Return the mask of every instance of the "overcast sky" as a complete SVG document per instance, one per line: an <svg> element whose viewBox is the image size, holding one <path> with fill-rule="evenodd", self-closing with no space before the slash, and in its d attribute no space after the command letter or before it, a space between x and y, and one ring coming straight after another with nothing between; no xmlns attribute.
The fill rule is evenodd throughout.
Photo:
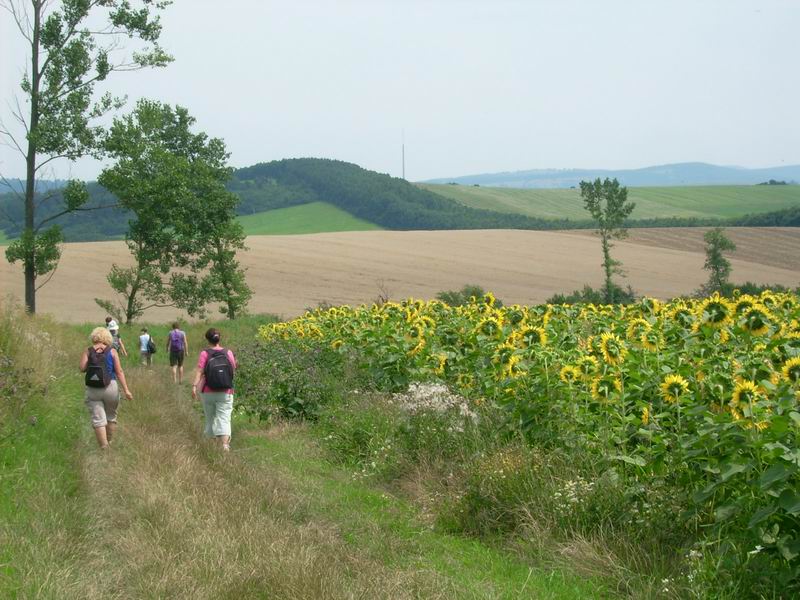
<svg viewBox="0 0 800 600"><path fill-rule="evenodd" d="M800 164L800 79L798 75L800 0L316 0L177 0L164 14L162 43L176 61L165 69L113 76L108 88L133 100L143 96L187 107L203 131L226 140L234 167L289 157L321 157L341 159L396 176L401 175L401 142L404 129L408 180L537 168L632 168L672 162L698 161L754 167ZM8 15L0 12L0 112L8 124L7 102L15 91L27 57ZM55 175L95 178L100 166L86 160L74 166L59 164ZM0 151L0 174L23 177L24 163L4 147Z"/></svg>

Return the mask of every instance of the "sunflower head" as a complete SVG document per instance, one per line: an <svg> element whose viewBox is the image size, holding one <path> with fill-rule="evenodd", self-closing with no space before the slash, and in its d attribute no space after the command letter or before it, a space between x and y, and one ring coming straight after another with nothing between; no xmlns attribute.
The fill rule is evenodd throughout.
<svg viewBox="0 0 800 600"><path fill-rule="evenodd" d="M545 329L541 327L525 327L516 333L516 337L522 347L546 346L548 338Z"/></svg>
<svg viewBox="0 0 800 600"><path fill-rule="evenodd" d="M494 317L487 317L479 322L476 328L476 333L488 337L492 337L497 336L501 329L501 325L498 319Z"/></svg>
<svg viewBox="0 0 800 600"><path fill-rule="evenodd" d="M665 401L672 403L678 402L681 398L687 394L689 387L688 382L682 377L676 374L672 374L666 376L660 386L660 394Z"/></svg>
<svg viewBox="0 0 800 600"><path fill-rule="evenodd" d="M738 409L742 405L748 405L759 400L762 393L756 383L750 380L739 379L736 384L731 399L731 406Z"/></svg>
<svg viewBox="0 0 800 600"><path fill-rule="evenodd" d="M581 371L576 367L572 365L566 365L562 367L559 373L559 377L561 381L568 385L571 385L581 377Z"/></svg>
<svg viewBox="0 0 800 600"><path fill-rule="evenodd" d="M800 357L796 357L786 361L781 370L781 373L785 380L794 385L797 385L800 381Z"/></svg>
<svg viewBox="0 0 800 600"><path fill-rule="evenodd" d="M635 318L630 321L627 328L626 333L627 338L632 341L638 342L642 335L644 333L650 330L651 326L649 322L642 318Z"/></svg>
<svg viewBox="0 0 800 600"><path fill-rule="evenodd" d="M505 343L497 347L491 362L500 365L505 365L510 364L515 356L516 347L511 344Z"/></svg>
<svg viewBox="0 0 800 600"><path fill-rule="evenodd" d="M663 341L660 334L656 331L650 330L641 334L640 341L642 347L651 352L657 352L663 345Z"/></svg>
<svg viewBox="0 0 800 600"><path fill-rule="evenodd" d="M623 341L616 335L610 332L606 332L601 335L601 351L605 362L611 365L617 365L623 362L627 353L627 349Z"/></svg>
<svg viewBox="0 0 800 600"><path fill-rule="evenodd" d="M526 315L523 309L519 305L515 305L508 308L505 312L505 318L507 322L514 326L518 325L520 323L525 319Z"/></svg>
<svg viewBox="0 0 800 600"><path fill-rule="evenodd" d="M621 383L618 377L608 374L594 377L591 387L591 394L594 399L599 402L608 402L612 399L614 395L621 392Z"/></svg>
<svg viewBox="0 0 800 600"><path fill-rule="evenodd" d="M434 373L439 376L444 375L447 362L448 358L446 354L442 353L437 354L433 355L434 363Z"/></svg>
<svg viewBox="0 0 800 600"><path fill-rule="evenodd" d="M733 312L733 308L728 300L719 296L716 292L714 295L704 300L696 310L697 317L700 325L706 325L718 329L726 325L731 319Z"/></svg>
<svg viewBox="0 0 800 600"><path fill-rule="evenodd" d="M691 308L682 303L679 303L670 311L669 315L670 319L683 328L689 328L693 325L695 318Z"/></svg>
<svg viewBox="0 0 800 600"><path fill-rule="evenodd" d="M336 339L331 343L331 347L333 350L337 350L341 348L344 343L342 339Z"/></svg>
<svg viewBox="0 0 800 600"><path fill-rule="evenodd" d="M741 324L744 329L754 336L761 336L768 332L773 319L772 315L765 306L756 304L746 309L743 313Z"/></svg>
<svg viewBox="0 0 800 600"><path fill-rule="evenodd" d="M655 316L660 312L661 308L661 304L657 299L649 297L643 297L638 304L640 310L642 314Z"/></svg>
<svg viewBox="0 0 800 600"><path fill-rule="evenodd" d="M641 417L641 422L644 426L648 425L650 417L650 414L649 407L646 406L642 408Z"/></svg>
<svg viewBox="0 0 800 600"><path fill-rule="evenodd" d="M757 302L755 298L749 295L743 295L738 297L734 305L734 313L740 316L744 314L746 310L754 306Z"/></svg>
<svg viewBox="0 0 800 600"><path fill-rule="evenodd" d="M599 361L594 355L584 355L577 361L576 365L581 374L586 378L592 377L598 373L599 367Z"/></svg>

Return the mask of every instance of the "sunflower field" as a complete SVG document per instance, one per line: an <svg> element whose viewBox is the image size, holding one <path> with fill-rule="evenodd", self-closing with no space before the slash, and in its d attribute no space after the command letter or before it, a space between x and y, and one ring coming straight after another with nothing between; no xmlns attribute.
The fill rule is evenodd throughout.
<svg viewBox="0 0 800 600"><path fill-rule="evenodd" d="M497 307L491 293L457 308L438 301L408 300L377 305L316 310L289 322L264 325L258 333L263 342L279 340L354 357L382 390L399 393L415 382L439 382L468 400L477 414L489 405L503 414L503 436L515 435L531 447L578 447L603 469L617 473L631 490L652 488L655 482L680 492L678 518L688 534L680 551L705 556L716 571L755 570L786 588L796 589L800 578L800 472L800 300L796 295L765 292L759 296L739 295L730 300L719 296L663 302L647 297L629 306L555 305Z"/></svg>

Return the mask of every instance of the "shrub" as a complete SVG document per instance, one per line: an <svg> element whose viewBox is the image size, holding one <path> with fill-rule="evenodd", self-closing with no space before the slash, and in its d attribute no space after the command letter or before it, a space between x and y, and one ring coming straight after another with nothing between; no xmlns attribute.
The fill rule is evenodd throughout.
<svg viewBox="0 0 800 600"><path fill-rule="evenodd" d="M303 346L286 340L275 340L268 342L257 342L239 350L239 361L240 367L237 371L237 405L247 414L266 420L277 414L285 418L315 419L321 407L333 400L341 399L353 378L353 373L347 369L344 356L324 346Z"/></svg>
<svg viewBox="0 0 800 600"><path fill-rule="evenodd" d="M595 290L590 285L585 285L582 290L576 290L569 294L557 294L553 296L546 301L547 304L605 304L606 292L605 286ZM629 285L626 290L617 285L612 283L612 295L615 304L631 304L636 302L636 296L634 291Z"/></svg>

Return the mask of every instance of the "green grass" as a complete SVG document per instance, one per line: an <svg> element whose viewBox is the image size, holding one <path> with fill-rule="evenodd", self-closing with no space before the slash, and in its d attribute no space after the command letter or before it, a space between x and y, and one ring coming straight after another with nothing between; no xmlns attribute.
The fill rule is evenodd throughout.
<svg viewBox="0 0 800 600"><path fill-rule="evenodd" d="M464 598L587 598L606 597L601 583L574 575L564 570L541 568L523 562L506 552L492 548L475 539L440 533L423 523L414 507L399 498L354 479L346 472L325 460L311 439L310 433L301 428L290 427L277 436L266 437L258 434L257 429L240 418L236 426L239 431L250 429L254 435L246 435L238 442L245 445L250 460L257 461L266 469L283 473L309 501L307 508L316 518L332 521L351 545L367 552L370 557L391 568L432 570L458 583Z"/></svg>
<svg viewBox="0 0 800 600"><path fill-rule="evenodd" d="M323 202L314 202L293 207L278 209L240 217L239 220L247 235L281 235L332 232L378 230L383 228L355 217L331 204Z"/></svg>
<svg viewBox="0 0 800 600"><path fill-rule="evenodd" d="M680 187L651 187L629 188L628 198L637 204L631 218L636 219L670 217L727 218L774 211L800 205L800 186L702 186ZM471 207L543 218L559 218L584 219L588 217L577 189L526 189L479 187L461 185L419 184L424 188Z"/></svg>

